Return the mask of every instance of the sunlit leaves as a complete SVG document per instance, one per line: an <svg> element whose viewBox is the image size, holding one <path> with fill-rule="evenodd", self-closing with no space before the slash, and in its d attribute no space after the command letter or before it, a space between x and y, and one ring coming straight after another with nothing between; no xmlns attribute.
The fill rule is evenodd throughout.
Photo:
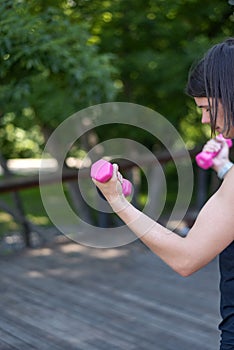
<svg viewBox="0 0 234 350"><path fill-rule="evenodd" d="M85 20L76 22L73 16L65 11L74 7L75 3L69 2L60 2L56 5L52 2L48 1L46 5L39 1L23 1L9 0L0 4L0 52L1 66L0 75L1 79L0 94L0 108L1 114L12 112L21 117L18 124L23 125L24 116L23 111L27 107L34 111L34 117L31 123L53 128L72 113L90 105L113 100L116 92L113 75L116 71L113 65L113 55L106 53L100 54L97 47L90 40L92 34Z"/></svg>

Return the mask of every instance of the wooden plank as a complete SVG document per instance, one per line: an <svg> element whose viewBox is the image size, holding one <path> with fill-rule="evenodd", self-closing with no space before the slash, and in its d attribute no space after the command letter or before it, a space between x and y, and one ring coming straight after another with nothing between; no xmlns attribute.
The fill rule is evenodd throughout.
<svg viewBox="0 0 234 350"><path fill-rule="evenodd" d="M24 342L22 345L22 341L10 333L6 332L0 328L0 349L3 350L21 350L23 345L24 350L25 349L30 349L26 346L28 345Z"/></svg>
<svg viewBox="0 0 234 350"><path fill-rule="evenodd" d="M77 304L76 300L71 300L69 297L69 305L65 304L63 299L71 296L66 294L58 299L48 299L46 295L44 300L35 298L35 296L27 294L27 289L23 290L18 287L17 289L18 282L16 278L16 284L17 296L8 294L7 303L10 305L14 305L8 313L12 316L23 315L22 317L25 322L30 322L30 315L37 315L31 322L35 327L46 329L50 327L51 331L56 333L57 337L64 339L71 339L75 336L75 340L77 340L77 335L79 336L79 340L88 340L94 337L98 337L103 338L103 331L98 329L96 324L97 320L97 316L95 322L92 322L93 312L90 314L91 322L85 319L90 316L88 311L87 313L87 306L90 307L87 302L82 309L82 303ZM106 317L99 317L99 321L103 323ZM124 348L127 344L122 341L122 345ZM51 290L51 285L47 283L47 287ZM27 305L27 300L30 304L30 311ZM51 317L51 313L55 313L56 313L52 319ZM76 330L79 330L79 335L77 334ZM40 320L44 321L41 324ZM78 294L76 292L76 298ZM40 312L42 308L43 312ZM89 304L90 300L88 300ZM39 319L37 319L38 315Z"/></svg>
<svg viewBox="0 0 234 350"><path fill-rule="evenodd" d="M93 350L126 349L133 350L150 349L170 350L170 349L211 350L218 347L218 333L216 329L219 320L218 307L218 276L217 261L215 260L204 269L187 279L179 277L138 241L128 246L116 249L96 249L84 247L71 243L52 246L42 249L32 250L20 255L0 259L1 282L0 287L1 296L0 301L2 313L0 317L0 329L8 334L12 334L22 341L40 350L59 349Z"/></svg>

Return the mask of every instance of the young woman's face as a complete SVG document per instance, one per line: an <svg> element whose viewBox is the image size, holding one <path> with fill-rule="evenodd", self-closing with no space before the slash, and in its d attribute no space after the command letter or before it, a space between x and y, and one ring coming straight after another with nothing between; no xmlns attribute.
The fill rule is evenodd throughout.
<svg viewBox="0 0 234 350"><path fill-rule="evenodd" d="M223 133L223 136L227 138L234 138L234 127L231 127L229 132L228 133L224 131L224 115L223 108L221 103L219 103L218 106L218 110L216 124L215 131L218 133ZM205 97L195 97L194 100L197 105L202 111L202 117L201 122L204 124L209 124L211 123L210 118L210 109L208 101L209 100ZM210 104L212 108L212 101L210 101Z"/></svg>

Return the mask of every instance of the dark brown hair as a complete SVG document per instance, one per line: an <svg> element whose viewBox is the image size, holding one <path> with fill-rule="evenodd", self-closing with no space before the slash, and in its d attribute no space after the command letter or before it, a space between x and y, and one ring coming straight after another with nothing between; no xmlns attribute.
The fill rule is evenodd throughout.
<svg viewBox="0 0 234 350"><path fill-rule="evenodd" d="M224 113L224 127L225 131L229 131L231 126L234 126L234 38L229 38L222 42L212 47L207 53L189 73L188 81L186 91L190 96L197 97L207 97L210 108L211 130L214 134L217 117L218 107L219 100L222 104Z"/></svg>

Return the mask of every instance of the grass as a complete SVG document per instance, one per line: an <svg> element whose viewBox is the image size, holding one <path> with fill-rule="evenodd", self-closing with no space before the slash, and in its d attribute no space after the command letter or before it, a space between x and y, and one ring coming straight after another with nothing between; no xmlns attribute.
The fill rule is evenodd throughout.
<svg viewBox="0 0 234 350"><path fill-rule="evenodd" d="M27 217L31 222L37 225L44 226L50 226L50 221L47 215L40 198L40 193L39 188L35 188L31 189L28 189L20 192L19 194L22 201L24 210ZM9 233L20 230L20 225L15 222L11 215L1 210L0 213L0 237L7 233ZM4 201L11 209L15 209L15 205L13 196L10 192L9 194L5 194L1 195L1 201Z"/></svg>

